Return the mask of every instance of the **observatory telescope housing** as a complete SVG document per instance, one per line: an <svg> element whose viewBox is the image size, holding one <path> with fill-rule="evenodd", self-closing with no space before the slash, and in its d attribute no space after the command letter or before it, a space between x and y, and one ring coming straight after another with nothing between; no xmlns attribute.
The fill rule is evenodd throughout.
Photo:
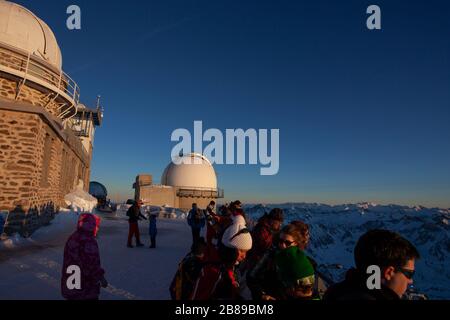
<svg viewBox="0 0 450 320"><path fill-rule="evenodd" d="M62 70L62 58L61 51L55 36L47 24L29 10L15 3L1 0L0 5L0 184L2 188L0 196L0 210L9 211L19 209L27 213L41 213L48 210L55 211L61 206L66 206L64 196L72 191L81 179L87 192L89 180L95 127L101 125L102 113L98 100L96 109L90 109L80 104L80 91L77 83Z"/></svg>
<svg viewBox="0 0 450 320"><path fill-rule="evenodd" d="M136 177L136 181L133 186L135 190L135 198L143 200L145 204L150 205L161 206L165 205L170 207L179 208L183 210L189 210L193 203L197 203L200 208L206 208L210 201L219 198L223 198L224 194L223 190L217 187L217 177L214 169L211 163L205 156L195 153L191 153L186 155L181 155L179 160L182 163L177 165L172 162L165 168L161 178L161 184L157 185L152 182L152 176L143 174Z"/></svg>
<svg viewBox="0 0 450 320"><path fill-rule="evenodd" d="M107 191L106 187L102 184L98 182L94 181L91 181L89 184L89 194L98 199L102 199L106 200L108 194Z"/></svg>

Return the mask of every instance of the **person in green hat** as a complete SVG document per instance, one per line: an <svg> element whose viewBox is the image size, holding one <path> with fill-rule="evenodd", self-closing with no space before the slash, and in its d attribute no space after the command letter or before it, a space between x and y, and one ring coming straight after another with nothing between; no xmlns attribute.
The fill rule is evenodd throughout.
<svg viewBox="0 0 450 320"><path fill-rule="evenodd" d="M281 285L281 291L280 289L281 297L278 299L312 299L315 280L314 269L310 261L304 252L297 246L291 246L278 251L275 256L276 273Z"/></svg>
<svg viewBox="0 0 450 320"><path fill-rule="evenodd" d="M283 227L280 233L275 237L273 245L247 274L247 282L252 293L253 300L263 300L306 299L312 299L317 295L314 290L315 284L314 269L314 262L304 253L309 241L309 228L305 223L298 221L294 221Z"/></svg>

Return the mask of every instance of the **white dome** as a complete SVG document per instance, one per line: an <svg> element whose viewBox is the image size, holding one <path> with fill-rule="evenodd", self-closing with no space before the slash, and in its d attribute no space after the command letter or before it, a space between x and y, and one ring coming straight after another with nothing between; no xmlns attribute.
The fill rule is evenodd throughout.
<svg viewBox="0 0 450 320"><path fill-rule="evenodd" d="M17 4L11 2L0 0L0 42L4 43L15 48L21 49L27 52L31 52L35 56L41 58L60 70L62 66L62 59L61 52L56 39L53 33L46 23L44 22L27 9Z"/></svg>
<svg viewBox="0 0 450 320"><path fill-rule="evenodd" d="M172 162L165 169L161 178L161 184L171 186L198 189L212 189L217 190L217 179L214 168L208 159L202 155L191 153L192 154L183 155L178 159L186 162L191 161L191 163L182 163L177 165ZM194 160L199 161L195 164Z"/></svg>

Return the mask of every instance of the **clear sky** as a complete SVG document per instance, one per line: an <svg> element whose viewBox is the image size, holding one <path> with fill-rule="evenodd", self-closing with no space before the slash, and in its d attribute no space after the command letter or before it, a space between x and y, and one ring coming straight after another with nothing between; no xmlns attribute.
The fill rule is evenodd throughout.
<svg viewBox="0 0 450 320"><path fill-rule="evenodd" d="M280 170L276 176L260 176L259 165L216 165L220 187L224 188L227 199L240 199L247 202L306 202L343 203L365 201L446 207L450 207L450 5L447 0L395 1L300 1L250 1L172 0L84 1L49 0L33 1L17 0L49 24L58 39L63 54L63 69L81 86L81 100L92 107L97 94L101 94L105 113L103 126L96 132L91 179L105 183L111 195L132 196L132 181L138 173L152 173L156 182L170 159L170 152L175 143L170 141L172 130L179 128L193 129L193 120L202 120L205 128L280 128ZM79 4L82 14L82 30L70 32L66 27L66 7L71 4ZM382 30L370 31L366 28L366 8L373 3L381 7Z"/></svg>

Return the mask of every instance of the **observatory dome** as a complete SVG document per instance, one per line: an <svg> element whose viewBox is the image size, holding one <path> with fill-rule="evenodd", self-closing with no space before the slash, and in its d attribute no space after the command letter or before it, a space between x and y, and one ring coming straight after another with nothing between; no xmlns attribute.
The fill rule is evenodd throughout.
<svg viewBox="0 0 450 320"><path fill-rule="evenodd" d="M179 160L191 160L191 163L182 163L177 165L172 162L165 169L161 178L161 184L176 187L180 187L196 189L212 189L217 190L217 179L215 171L211 163L205 156L195 153L191 153L186 155L181 156ZM197 158L198 163L193 162Z"/></svg>
<svg viewBox="0 0 450 320"><path fill-rule="evenodd" d="M16 49L20 49L40 58L44 60L60 70L62 66L62 59L61 52L55 37L48 25L27 9L17 4L7 1L0 0L0 42L10 46Z"/></svg>
<svg viewBox="0 0 450 320"><path fill-rule="evenodd" d="M97 198L106 198L108 194L107 191L106 187L102 184L98 182L94 181L91 181L89 184L89 194Z"/></svg>

